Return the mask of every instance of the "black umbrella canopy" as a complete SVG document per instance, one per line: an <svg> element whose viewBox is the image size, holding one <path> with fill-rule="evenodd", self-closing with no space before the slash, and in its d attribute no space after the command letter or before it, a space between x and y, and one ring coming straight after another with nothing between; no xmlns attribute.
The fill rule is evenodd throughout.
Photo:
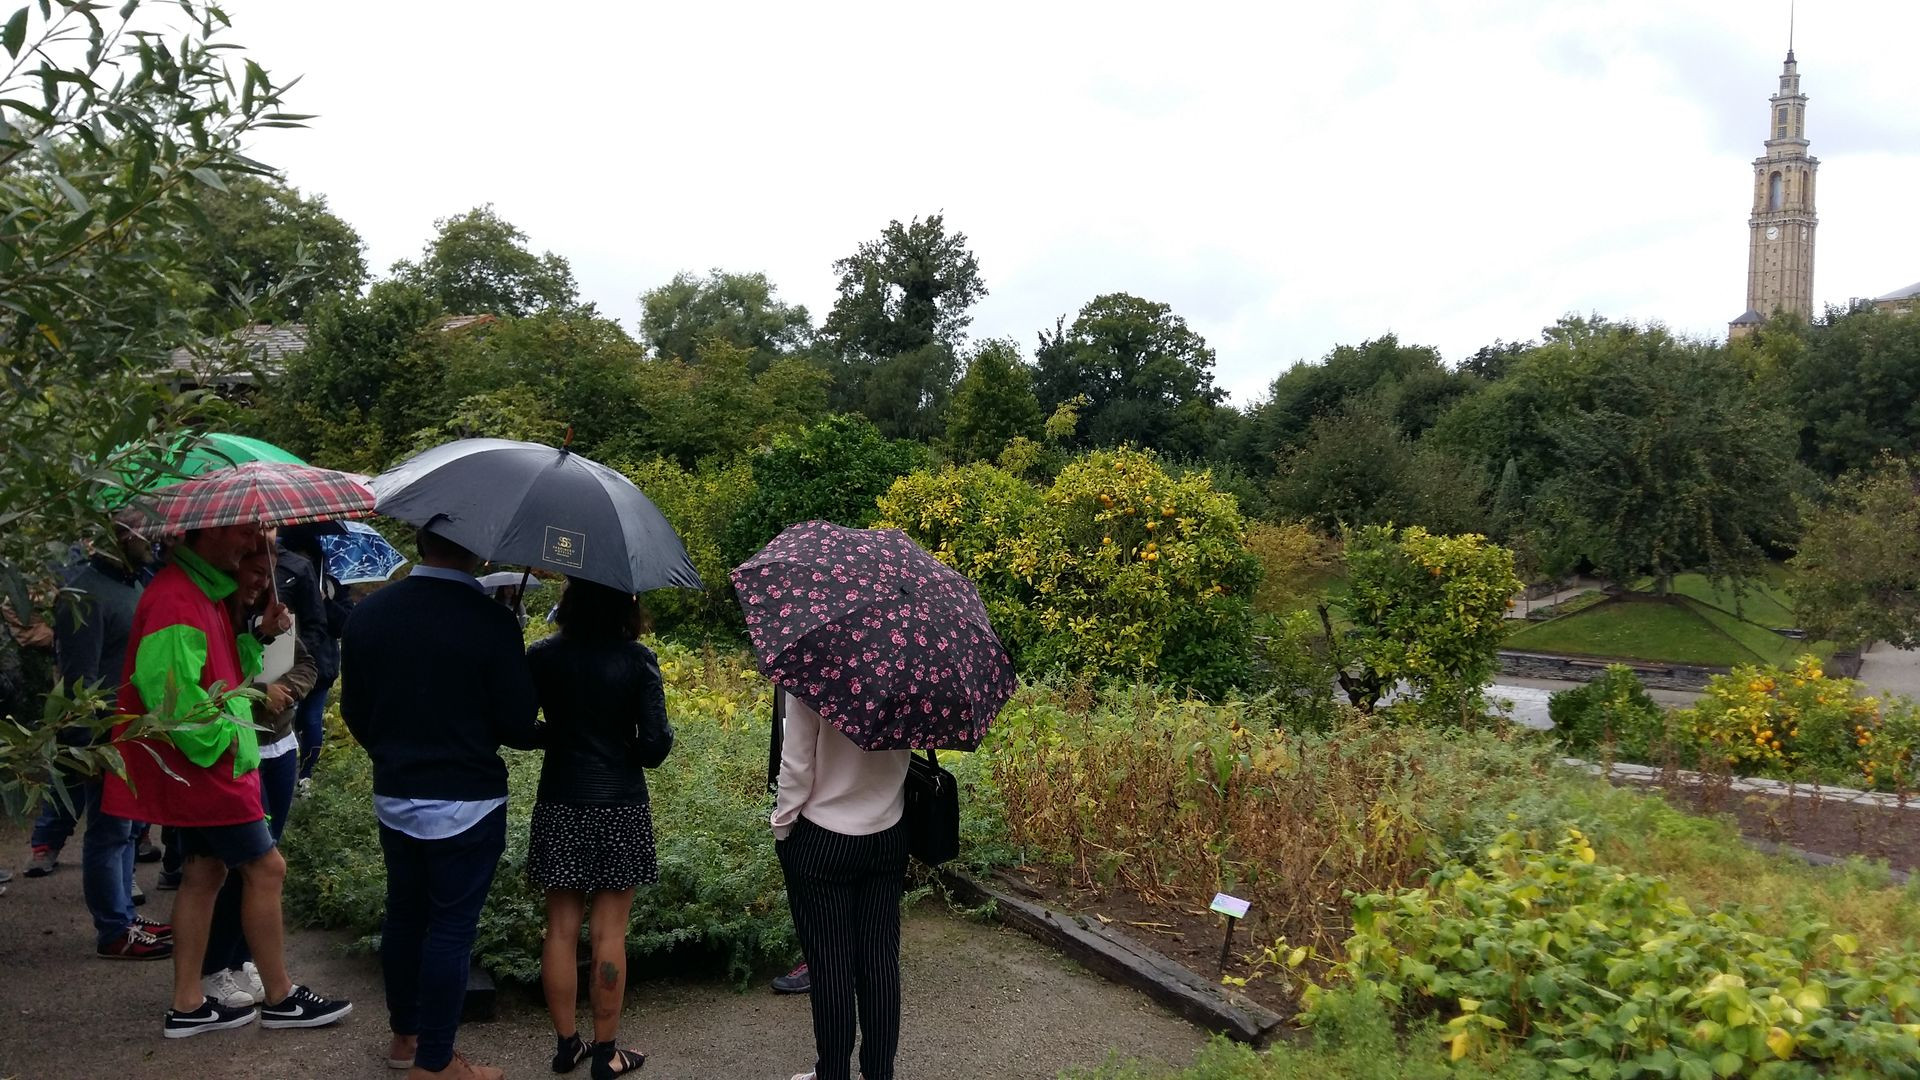
<svg viewBox="0 0 1920 1080"><path fill-rule="evenodd" d="M634 594L661 587L702 588L702 584L678 535L658 509L638 488L617 471L564 449L503 439L468 439L445 444L417 455L372 480L378 512L418 526L433 523L434 531L495 563L527 566L588 580Z"/></svg>

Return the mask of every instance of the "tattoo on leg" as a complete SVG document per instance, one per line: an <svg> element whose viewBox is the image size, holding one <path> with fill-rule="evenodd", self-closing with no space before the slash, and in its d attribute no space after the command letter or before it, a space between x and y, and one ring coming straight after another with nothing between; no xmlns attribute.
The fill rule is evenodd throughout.
<svg viewBox="0 0 1920 1080"><path fill-rule="evenodd" d="M612 961L603 961L600 967L600 981L604 988L611 989L616 985L620 974L618 967Z"/></svg>

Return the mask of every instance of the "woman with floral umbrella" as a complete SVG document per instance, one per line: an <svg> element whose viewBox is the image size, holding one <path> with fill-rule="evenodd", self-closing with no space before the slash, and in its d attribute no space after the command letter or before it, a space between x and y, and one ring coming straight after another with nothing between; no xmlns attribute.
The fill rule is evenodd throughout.
<svg viewBox="0 0 1920 1080"><path fill-rule="evenodd" d="M1014 687L1013 669L972 584L895 530L859 530L812 521L791 527L731 575L760 667L775 683L784 722L772 825L796 929L809 967L816 1056L815 1067L795 1080L849 1080L857 1025L861 1075L867 1080L893 1080L900 1021L899 912L908 855L904 787L912 748L975 748Z"/></svg>

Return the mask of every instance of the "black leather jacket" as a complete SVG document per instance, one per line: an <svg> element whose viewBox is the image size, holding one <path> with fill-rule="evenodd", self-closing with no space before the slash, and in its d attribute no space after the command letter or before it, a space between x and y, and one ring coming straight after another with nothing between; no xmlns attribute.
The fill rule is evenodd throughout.
<svg viewBox="0 0 1920 1080"><path fill-rule="evenodd" d="M657 659L650 650L636 642L613 639L579 640L560 634L539 641L529 649L528 660L545 719L545 754L538 791L540 801L589 805L635 805L649 801L643 769L660 766L670 750L675 736L666 714L663 685Z"/></svg>

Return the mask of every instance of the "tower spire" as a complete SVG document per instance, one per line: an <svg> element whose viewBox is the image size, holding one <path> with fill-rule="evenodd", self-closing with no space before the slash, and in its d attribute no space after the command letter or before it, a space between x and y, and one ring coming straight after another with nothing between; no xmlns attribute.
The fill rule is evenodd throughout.
<svg viewBox="0 0 1920 1080"><path fill-rule="evenodd" d="M1789 41L1789 47L1786 59L1791 63L1794 59L1794 47L1796 4L1798 0L1790 0Z"/></svg>

